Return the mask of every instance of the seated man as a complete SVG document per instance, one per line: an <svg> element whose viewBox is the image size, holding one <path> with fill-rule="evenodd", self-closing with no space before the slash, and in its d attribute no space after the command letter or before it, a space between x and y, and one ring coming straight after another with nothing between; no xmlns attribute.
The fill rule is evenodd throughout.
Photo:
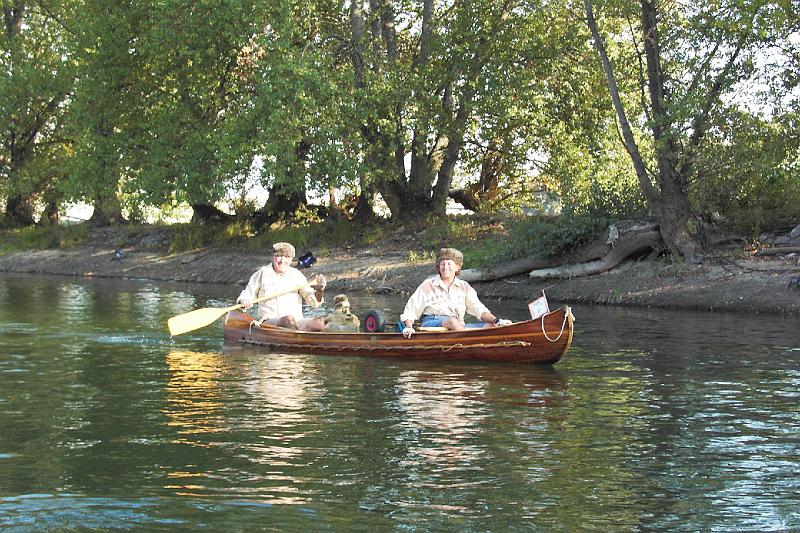
<svg viewBox="0 0 800 533"><path fill-rule="evenodd" d="M311 308L318 308L323 302L323 293L326 283L325 277L318 274L315 279L316 290L310 287L304 275L290 264L295 254L295 249L290 243L280 242L272 246L272 260L270 265L263 266L251 276L247 285L236 301L250 308L253 299L299 286L303 286L298 290L259 303L257 317L260 322L305 331L323 331L325 327L324 317L308 318L303 316L302 304L304 300Z"/></svg>
<svg viewBox="0 0 800 533"><path fill-rule="evenodd" d="M415 320L420 319L422 327L444 327L451 330L465 330L464 315L468 313L482 320L484 326L510 322L496 318L478 298L475 290L466 282L457 277L463 264L463 255L456 248L444 248L439 251L436 263L438 274L422 283L408 301L400 318L403 328L403 335L409 339L414 332L413 325Z"/></svg>

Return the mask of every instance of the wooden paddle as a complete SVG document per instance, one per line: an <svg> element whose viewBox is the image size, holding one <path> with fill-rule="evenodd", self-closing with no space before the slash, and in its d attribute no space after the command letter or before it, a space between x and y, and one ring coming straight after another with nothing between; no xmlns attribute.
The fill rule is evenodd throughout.
<svg viewBox="0 0 800 533"><path fill-rule="evenodd" d="M175 336L207 326L226 314L231 311L244 308L244 304L237 304L232 306L223 308L203 308L172 317L168 321L168 327L171 336ZM310 285L308 282L294 287L262 296L251 301L252 304L276 298L286 294L290 294Z"/></svg>

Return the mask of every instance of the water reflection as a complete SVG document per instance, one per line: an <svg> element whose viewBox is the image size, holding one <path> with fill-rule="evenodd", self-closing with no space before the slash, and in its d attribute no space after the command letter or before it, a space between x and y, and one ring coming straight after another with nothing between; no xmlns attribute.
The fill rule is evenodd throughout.
<svg viewBox="0 0 800 533"><path fill-rule="evenodd" d="M486 407L479 399L485 392L485 383L461 380L457 375L434 372L406 371L397 378L397 403L402 414L400 425L402 438L413 437L414 444L409 448L407 457L400 464L405 468L413 469L422 467L426 464L445 470L460 466L467 467L481 456L482 449L471 440L480 432L480 424L488 416Z"/></svg>
<svg viewBox="0 0 800 533"><path fill-rule="evenodd" d="M298 504L309 501L311 495L303 477L290 472L314 460L309 458L314 450L308 444L316 432L308 430L316 425L313 400L320 395L320 389L314 379L314 370L303 356L262 357L252 353L241 357L227 353L209 353L174 350L167 357L170 375L167 391L168 407L165 411L170 426L176 429L178 436L172 442L208 450L216 456L225 457L224 467L217 466L216 461L188 464L167 474L168 482L165 487L182 495L216 493L220 482L236 487L239 495L259 499L272 504Z"/></svg>
<svg viewBox="0 0 800 533"><path fill-rule="evenodd" d="M176 441L202 446L203 443L189 436L221 432L225 425L223 403L219 389L219 383L225 365L221 354L207 353L178 350L172 350L166 358L170 376L166 388L167 407L164 411L168 425L176 429L181 438Z"/></svg>
<svg viewBox="0 0 800 533"><path fill-rule="evenodd" d="M223 530L348 530L358 526L370 530L650 530L685 531L792 530L800 529L800 479L796 474L800 452L800 347L796 319L598 308L579 308L575 343L556 367L471 363L448 364L342 356L288 355L222 345L219 323L170 341L164 327L167 317L201 306L230 304L231 289L136 282L0 276L0 529L77 529L172 528ZM364 307L399 310L403 301L367 296L352 298ZM515 317L513 303L491 303L501 315Z"/></svg>
<svg viewBox="0 0 800 533"><path fill-rule="evenodd" d="M309 404L312 399L321 395L321 390L314 377L315 372L307 357L287 354L269 354L256 359L247 368L249 375L242 385L251 398L251 405L257 412L262 423L271 426L291 426L308 421L307 417L313 414Z"/></svg>

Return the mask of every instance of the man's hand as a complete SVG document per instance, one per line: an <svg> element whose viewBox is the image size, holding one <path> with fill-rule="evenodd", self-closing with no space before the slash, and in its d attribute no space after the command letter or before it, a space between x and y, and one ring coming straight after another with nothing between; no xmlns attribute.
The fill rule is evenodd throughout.
<svg viewBox="0 0 800 533"><path fill-rule="evenodd" d="M315 282L312 284L315 285L316 289L317 290L321 292L325 290L326 284L327 282L325 276L321 274L317 274L315 278Z"/></svg>
<svg viewBox="0 0 800 533"><path fill-rule="evenodd" d="M412 328L414 327L406 326L402 331L403 336L408 339L410 339L415 332L416 331Z"/></svg>

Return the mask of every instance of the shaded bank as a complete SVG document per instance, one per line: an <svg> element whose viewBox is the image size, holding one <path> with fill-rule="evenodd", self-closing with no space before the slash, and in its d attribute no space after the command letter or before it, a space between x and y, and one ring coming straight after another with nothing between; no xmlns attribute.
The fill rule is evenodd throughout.
<svg viewBox="0 0 800 533"><path fill-rule="evenodd" d="M489 282L473 282L476 289L485 298L530 300L545 290L551 301L561 303L591 303L683 309L800 315L800 288L794 283L800 276L800 259L796 256L743 256L734 259L722 256L710 257L701 265L677 265L665 260L629 262L603 274L561 280L532 280L522 275ZM118 253L113 240L100 237L92 239L92 244L76 248L21 252L0 256L0 271L22 273L115 278L147 279L180 282L231 284L231 299L254 271L270 259L264 255L222 248L210 248L171 254L164 250L163 244L145 240L129 244ZM330 292L410 293L435 270L432 261L411 261L408 254L411 248L378 243L362 249L341 249L318 255L318 262L308 271L327 275Z"/></svg>

